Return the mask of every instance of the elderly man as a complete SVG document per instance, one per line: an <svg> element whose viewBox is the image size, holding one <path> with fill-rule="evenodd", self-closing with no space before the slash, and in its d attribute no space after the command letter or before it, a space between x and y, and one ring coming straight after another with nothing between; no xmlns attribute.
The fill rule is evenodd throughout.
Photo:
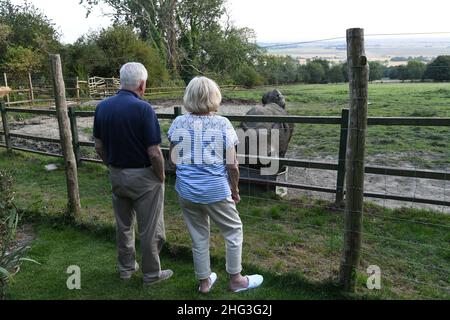
<svg viewBox="0 0 450 320"><path fill-rule="evenodd" d="M165 176L163 155L160 148L161 136L158 120L155 113L150 104L140 98L144 96L148 74L146 69L141 63L127 63L120 69L121 89L116 96L107 99L100 103L96 110L94 124L94 134L97 152L104 162L110 168L110 179L112 186L113 199L117 228L118 264L121 279L127 280L140 269L136 259L134 228L134 220L137 219L142 255L142 271L144 275L144 285L150 285L169 279L174 273L170 270L162 270L159 255L165 240L165 230L163 213L164 207L164 184Z"/></svg>

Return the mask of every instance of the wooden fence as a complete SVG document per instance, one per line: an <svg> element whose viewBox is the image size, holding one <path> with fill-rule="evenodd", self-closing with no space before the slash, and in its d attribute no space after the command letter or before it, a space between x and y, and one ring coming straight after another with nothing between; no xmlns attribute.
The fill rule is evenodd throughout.
<svg viewBox="0 0 450 320"><path fill-rule="evenodd" d="M86 78L88 80L80 80L78 76L72 80L74 87L64 87L71 99L79 103L96 99L103 99L116 93L120 87L120 82L119 78L107 78L94 76ZM20 88L13 88L6 96L5 106L18 106L23 105L34 106L38 103L54 102L54 98L36 98L38 94L49 95L53 95L53 88L50 84L46 85L37 85L33 84L32 75L28 72L27 82L27 86L20 86ZM185 90L185 86L173 86L171 87L150 87L146 88L146 96L156 96L179 95L183 94ZM230 90L234 91L245 88L238 85L222 85L221 89L225 91ZM27 99L15 100L11 98L16 94L26 95ZM3 73L3 82L7 88L10 81L7 74Z"/></svg>
<svg viewBox="0 0 450 320"><path fill-rule="evenodd" d="M336 185L330 188L283 182L243 178L243 182L313 191L336 194L336 204L343 203L345 193L344 188L346 173L346 158L349 109L343 109L341 117L314 117L292 116L255 116L233 115L225 116L232 122L262 122L308 124L339 126L341 131L338 159L338 163L302 160L286 158L281 159L260 157L257 159L279 161L280 165L294 167L320 170L337 171L337 178ZM7 147L11 150L13 149L52 156L61 156L53 154L12 146L11 138L17 138L59 144L59 139L34 136L14 133L10 133L7 113L21 113L50 116L56 116L56 110L35 108L31 109L8 107L0 101L3 123L3 130L0 134L5 136L5 144L0 146ZM369 174L416 178L450 181L450 174L444 171L408 169L378 166L365 166L365 173ZM400 126L435 127L450 127L450 118L406 118L398 117L392 118L374 117L368 119L368 126ZM79 141L78 135L77 118L94 117L95 111L77 111L76 106L71 106L68 111L73 139L73 145L78 163L85 162L102 162L99 160L82 158L80 147L94 147L94 143ZM417 198L385 194L370 193L366 192L365 197L445 206L450 206L450 201ZM158 114L159 120L174 120L182 111L174 107L174 112L170 114Z"/></svg>

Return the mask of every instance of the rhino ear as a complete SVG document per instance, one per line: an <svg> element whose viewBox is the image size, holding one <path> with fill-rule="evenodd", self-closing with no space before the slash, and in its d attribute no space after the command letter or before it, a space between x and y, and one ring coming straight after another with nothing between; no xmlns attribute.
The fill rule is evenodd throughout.
<svg viewBox="0 0 450 320"><path fill-rule="evenodd" d="M263 105L266 105L269 101L270 95L271 93L269 92L265 94L264 93L262 100Z"/></svg>

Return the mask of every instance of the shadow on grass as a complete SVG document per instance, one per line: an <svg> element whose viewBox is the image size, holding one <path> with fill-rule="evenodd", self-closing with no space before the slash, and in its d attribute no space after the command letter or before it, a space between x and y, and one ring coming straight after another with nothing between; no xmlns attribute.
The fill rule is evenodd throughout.
<svg viewBox="0 0 450 320"><path fill-rule="evenodd" d="M28 213L26 221L35 225L38 232L38 237L30 252L31 256L41 261L43 266L24 266L9 294L11 299L28 299L95 300L99 299L118 300L126 299L137 300L145 299L158 300L310 300L352 299L346 295L332 282L315 283L306 279L300 274L294 273L278 275L254 265L244 265L245 274L252 274L256 273L264 275L265 281L262 287L239 294L233 294L228 289L228 276L225 271L225 258L213 256L211 260L213 268L219 275L219 281L209 295L200 295L196 292L197 284L194 274L191 249L187 246L175 246L167 243L161 255L163 267L175 270L175 278L144 290L142 283L142 274L138 274L127 282L119 281L116 269L115 229L112 227L75 223L62 217L46 216ZM70 291L65 288L68 275L64 270L76 260L83 271L83 291Z"/></svg>

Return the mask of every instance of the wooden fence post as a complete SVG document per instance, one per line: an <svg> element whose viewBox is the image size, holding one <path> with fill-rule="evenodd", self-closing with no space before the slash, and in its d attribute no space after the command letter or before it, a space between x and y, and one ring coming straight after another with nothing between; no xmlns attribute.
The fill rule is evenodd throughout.
<svg viewBox="0 0 450 320"><path fill-rule="evenodd" d="M78 218L81 214L81 209L77 171L77 163L73 148L71 131L66 98L66 93L62 70L61 59L59 54L53 55L50 56L54 90L56 109L59 127L61 143L65 163L65 167L68 196L69 197L68 210L69 218Z"/></svg>
<svg viewBox="0 0 450 320"><path fill-rule="evenodd" d="M344 190L346 171L346 156L348 136L349 116L349 109L343 109L342 112L341 124L340 139L340 143L338 165L338 169L336 195L336 205L341 206L344 202Z"/></svg>
<svg viewBox="0 0 450 320"><path fill-rule="evenodd" d="M3 75L4 77L5 87L8 87L8 82L7 75L5 72ZM10 100L10 96L9 92L6 96L7 104L9 107Z"/></svg>
<svg viewBox="0 0 450 320"><path fill-rule="evenodd" d="M175 118L182 115L183 114L182 111L182 107L175 107L174 110L174 114Z"/></svg>
<svg viewBox="0 0 450 320"><path fill-rule="evenodd" d="M2 122L3 126L3 130L5 139L5 143L8 153L10 153L12 152L12 148L11 139L7 115L5 104L3 101L0 101L0 107Z"/></svg>
<svg viewBox="0 0 450 320"><path fill-rule="evenodd" d="M344 290L354 292L356 285L356 272L360 262L360 255L362 240L362 233L364 190L365 156L365 144L367 128L368 92L369 68L367 57L365 56L364 41L364 29L355 28L347 30L347 43L350 90L350 113L348 145L346 160L347 172L344 247L340 271L340 281L343 286Z"/></svg>
<svg viewBox="0 0 450 320"><path fill-rule="evenodd" d="M72 139L73 148L76 160L78 167L81 163L81 152L79 143L79 139L77 123L75 109L75 107L69 107L68 110Z"/></svg>
<svg viewBox="0 0 450 320"><path fill-rule="evenodd" d="M79 77L76 77L76 100L79 101L80 101L80 92Z"/></svg>
<svg viewBox="0 0 450 320"><path fill-rule="evenodd" d="M28 73L29 83L29 100L31 101L31 105L34 105L34 91L32 81L31 73Z"/></svg>

